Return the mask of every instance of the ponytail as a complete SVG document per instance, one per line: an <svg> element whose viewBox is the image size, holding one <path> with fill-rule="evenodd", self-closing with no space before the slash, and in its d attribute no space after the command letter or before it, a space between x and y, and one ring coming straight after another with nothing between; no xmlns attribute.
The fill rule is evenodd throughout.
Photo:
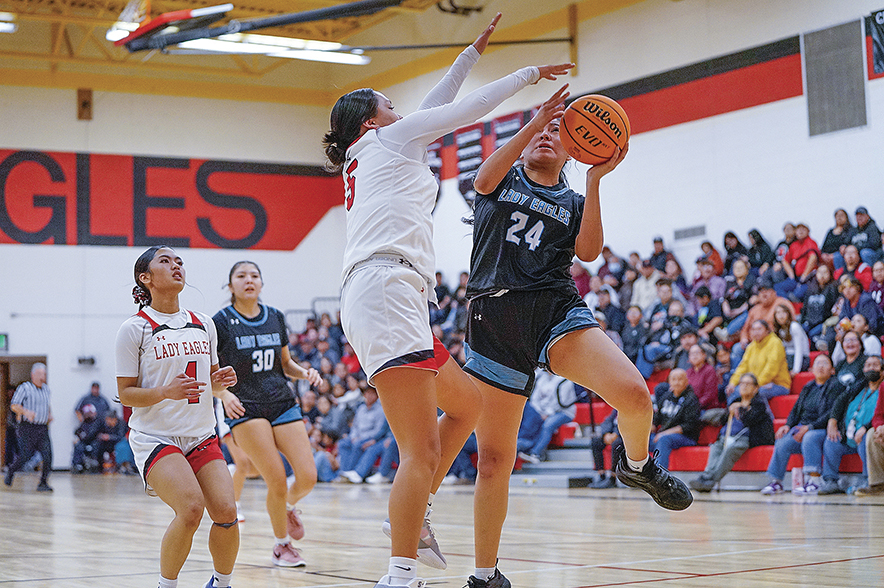
<svg viewBox="0 0 884 588"><path fill-rule="evenodd" d="M335 172L340 172L346 160L346 152L350 145L360 137L362 123L377 115L377 98L373 89L363 88L349 93L339 98L332 110L330 117L330 129L324 136L322 141L328 161L325 168Z"/></svg>

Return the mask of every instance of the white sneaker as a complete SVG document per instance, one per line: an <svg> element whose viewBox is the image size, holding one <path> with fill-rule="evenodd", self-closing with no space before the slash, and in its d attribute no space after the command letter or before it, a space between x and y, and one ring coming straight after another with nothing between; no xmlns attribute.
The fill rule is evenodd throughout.
<svg viewBox="0 0 884 588"><path fill-rule="evenodd" d="M388 478L379 472L376 473L368 477L365 481L370 484L386 484L391 483L392 479Z"/></svg>
<svg viewBox="0 0 884 588"><path fill-rule="evenodd" d="M518 457L524 461L533 464L539 464L541 461L540 457L536 455L523 452L518 452Z"/></svg>
<svg viewBox="0 0 884 588"><path fill-rule="evenodd" d="M793 489L793 493L797 494L812 495L818 494L821 485L817 483L820 482L820 478L811 476L802 488L801 486Z"/></svg>
<svg viewBox="0 0 884 588"><path fill-rule="evenodd" d="M456 484L458 480L457 476L453 474L449 474L444 477L441 483L443 485L452 485Z"/></svg>
<svg viewBox="0 0 884 588"><path fill-rule="evenodd" d="M356 472L352 470L348 471L344 471L340 472L340 476L345 478L354 484L363 484L363 478Z"/></svg>
<svg viewBox="0 0 884 588"><path fill-rule="evenodd" d="M432 568L443 570L447 568L447 562L436 540L434 531L431 525L430 517L432 510L428 508L425 515L421 530L421 536L417 552L417 561ZM391 525L389 519L386 519L381 527L386 536L391 537Z"/></svg>
<svg viewBox="0 0 884 588"><path fill-rule="evenodd" d="M399 584L391 584L392 580L389 575L386 575L381 578L375 586L375 588L425 588L426 584L424 580L419 578L415 578L411 580L406 584L403 585Z"/></svg>

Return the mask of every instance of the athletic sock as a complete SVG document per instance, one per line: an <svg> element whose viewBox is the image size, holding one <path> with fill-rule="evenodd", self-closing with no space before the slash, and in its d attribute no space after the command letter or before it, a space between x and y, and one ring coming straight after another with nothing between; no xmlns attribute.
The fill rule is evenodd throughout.
<svg viewBox="0 0 884 588"><path fill-rule="evenodd" d="M430 493L428 499L427 503L428 507L431 507L433 503L434 497L435 497L434 493Z"/></svg>
<svg viewBox="0 0 884 588"><path fill-rule="evenodd" d="M167 579L160 575L158 586L158 588L177 588L178 584L178 579Z"/></svg>
<svg viewBox="0 0 884 588"><path fill-rule="evenodd" d="M475 577L481 580L486 581L494 575L496 567L492 567L490 568L475 568Z"/></svg>
<svg viewBox="0 0 884 588"><path fill-rule="evenodd" d="M286 503L286 509L287 511L291 511L295 509L296 507L296 505Z"/></svg>
<svg viewBox="0 0 884 588"><path fill-rule="evenodd" d="M415 578L417 574L417 563L415 559L400 557L391 557L389 561L388 574L394 585L399 584L405 585L411 580Z"/></svg>
<svg viewBox="0 0 884 588"><path fill-rule="evenodd" d="M214 588L229 588L232 574L221 574L214 570Z"/></svg>
<svg viewBox="0 0 884 588"><path fill-rule="evenodd" d="M640 472L649 460L649 456L646 455L644 459L636 461L631 459L627 456L626 458L627 464L632 471Z"/></svg>
<svg viewBox="0 0 884 588"><path fill-rule="evenodd" d="M283 538L275 538L275 544L278 545L285 545L290 544L291 540L290 536L287 535Z"/></svg>

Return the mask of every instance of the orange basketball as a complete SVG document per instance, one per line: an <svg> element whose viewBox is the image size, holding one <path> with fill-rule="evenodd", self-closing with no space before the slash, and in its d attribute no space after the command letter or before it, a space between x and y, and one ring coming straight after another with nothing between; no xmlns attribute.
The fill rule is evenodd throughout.
<svg viewBox="0 0 884 588"><path fill-rule="evenodd" d="M626 113L618 103L608 97L600 95L587 95L574 100L563 113L560 134L560 139L568 154L580 162L592 165L606 162L612 157L618 145L621 149L627 144L630 133L630 125Z"/></svg>

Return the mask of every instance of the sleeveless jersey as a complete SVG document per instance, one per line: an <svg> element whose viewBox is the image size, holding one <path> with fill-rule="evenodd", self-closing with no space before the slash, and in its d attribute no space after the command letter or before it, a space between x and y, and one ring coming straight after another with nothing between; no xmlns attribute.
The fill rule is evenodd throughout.
<svg viewBox="0 0 884 588"><path fill-rule="evenodd" d="M182 309L177 313L171 315L158 312L150 307L146 307L126 320L118 331L116 342L116 376L121 377L137 377L136 387L154 388L168 384L179 374L184 373L207 384L197 401L165 399L149 407L133 407L129 425L134 430L147 434L172 437L200 437L214 433L215 422L211 384L211 366L217 364L217 338L214 322L206 315Z"/></svg>
<svg viewBox="0 0 884 588"><path fill-rule="evenodd" d="M437 191L436 181L428 165L425 150L423 161L411 159L384 146L378 137L376 130L370 130L349 147L344 167L346 222L346 243L344 255L344 280L355 264L376 254L389 254L404 257L430 284L434 283L435 262L432 213Z"/></svg>
<svg viewBox="0 0 884 588"><path fill-rule="evenodd" d="M288 344L288 337L283 315L279 310L260 304L261 311L259 315L250 319L244 317L231 306L221 309L213 318L218 334L218 353L221 364L232 366L236 371L238 383L229 389L242 401L254 403L274 403L282 401L294 401L294 397L282 368L280 353L282 347Z"/></svg>
<svg viewBox="0 0 884 588"><path fill-rule="evenodd" d="M584 197L569 188L563 183L548 187L537 184L528 178L520 166L511 169L493 192L487 195L477 194L474 206L474 233L470 275L467 290L470 297L503 289L524 291L567 288L577 293L570 271L583 212Z"/></svg>

